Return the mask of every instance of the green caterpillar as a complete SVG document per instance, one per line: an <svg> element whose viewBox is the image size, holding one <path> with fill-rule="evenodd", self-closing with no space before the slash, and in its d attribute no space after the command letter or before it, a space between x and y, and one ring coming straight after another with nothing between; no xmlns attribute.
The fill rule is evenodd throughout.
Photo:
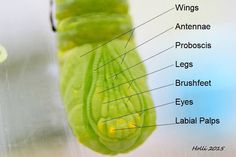
<svg viewBox="0 0 236 157"><path fill-rule="evenodd" d="M146 74L145 68L143 64L137 66L129 69L119 75L115 80L110 78L114 74L123 70L141 61L141 60L136 50L126 54L125 58L121 57L125 50L129 50L135 47L134 39L131 37L132 31L132 24L131 19L128 13L128 4L127 0L56 0L57 33L58 41L58 56L61 68L60 73L60 84L61 94L63 99L69 122L74 134L80 142L95 151L100 153L113 155L121 153L126 153L141 145L151 134L155 129L155 127L141 127L146 126L154 125L156 121L156 117L155 110L144 111L145 109L154 107L150 93L142 91L148 91L145 77L132 82L132 84L126 83L120 86L116 86ZM129 32L110 42L106 42L125 32ZM105 64L113 59L113 61L107 65Z"/></svg>

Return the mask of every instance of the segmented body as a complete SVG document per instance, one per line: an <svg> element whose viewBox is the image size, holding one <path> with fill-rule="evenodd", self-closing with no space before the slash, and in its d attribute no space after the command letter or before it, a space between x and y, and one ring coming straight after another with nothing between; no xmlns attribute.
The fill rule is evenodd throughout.
<svg viewBox="0 0 236 157"><path fill-rule="evenodd" d="M105 154L115 154L128 152L142 144L153 131L155 127L142 128L142 126L154 125L156 120L155 110L143 111L154 106L150 94L142 91L148 91L145 77L136 80L129 83L124 83L144 75L146 72L143 64L139 64L134 68L126 69L141 61L137 51L132 51L126 55L123 63L121 65L122 55L127 50L132 50L135 46L133 39L129 40L131 32L124 35L117 39L113 40L99 48L97 48L105 42L125 32L132 30L131 20L128 14L128 5L126 0L57 0L58 38L59 56L61 67L61 77L60 81L61 93L68 116L69 123L75 135L80 142L97 152ZM114 73L124 71L115 80L110 78ZM107 61L113 61L106 65Z"/></svg>

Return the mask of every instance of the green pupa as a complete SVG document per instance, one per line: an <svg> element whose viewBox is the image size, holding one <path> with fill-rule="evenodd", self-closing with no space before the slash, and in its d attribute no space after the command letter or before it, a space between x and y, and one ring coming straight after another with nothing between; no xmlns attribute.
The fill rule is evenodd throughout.
<svg viewBox="0 0 236 157"><path fill-rule="evenodd" d="M72 129L74 134L81 143L93 150L100 153L114 155L121 153L126 153L140 146L151 134L155 129L155 127L141 127L146 126L154 125L156 121L156 115L155 110L149 110L144 112L145 109L155 107L149 92L141 93L148 90L146 78L139 79L130 83L125 83L135 78L142 76L146 74L145 68L142 63L134 68L126 69L142 60L135 50L125 55L123 55L126 50L132 50L135 46L131 18L128 12L128 4L127 0L56 0L57 35L58 41L58 56L60 64L60 88L62 97L68 117L69 124ZM121 72L115 79L111 78L114 74ZM118 36L120 38L113 38Z"/></svg>

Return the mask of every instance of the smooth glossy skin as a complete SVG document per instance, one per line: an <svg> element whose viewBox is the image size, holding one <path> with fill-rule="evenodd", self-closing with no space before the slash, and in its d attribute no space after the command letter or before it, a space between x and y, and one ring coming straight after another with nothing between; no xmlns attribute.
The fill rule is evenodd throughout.
<svg viewBox="0 0 236 157"><path fill-rule="evenodd" d="M140 127L154 125L156 120L155 110L141 111L154 106L149 92L138 94L148 90L145 78L138 79L131 84L127 83L117 87L116 86L146 74L144 65L140 64L134 68L127 70L119 75L115 80L111 78L112 75L128 68L141 61L137 52L133 51L127 54L124 60L123 64L121 64L122 57L117 58L128 50L136 47L132 38L124 51L124 48L131 33L129 33L101 47L86 55L81 56L116 36L132 29L131 21L127 13L128 8L127 1L123 0L57 0L58 30L59 56L61 67L61 77L60 81L61 91L70 126L73 130L73 132L80 142L95 151L100 153L113 155L128 152L141 145L150 135L155 129L155 127L140 128ZM114 61L104 66L107 62L112 60Z"/></svg>

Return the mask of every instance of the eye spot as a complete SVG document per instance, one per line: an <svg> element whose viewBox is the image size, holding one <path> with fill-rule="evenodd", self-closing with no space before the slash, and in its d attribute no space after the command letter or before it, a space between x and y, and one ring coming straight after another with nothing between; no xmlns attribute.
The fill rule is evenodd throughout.
<svg viewBox="0 0 236 157"><path fill-rule="evenodd" d="M0 63L2 63L6 60L8 56L7 51L1 44L0 47Z"/></svg>
<svg viewBox="0 0 236 157"><path fill-rule="evenodd" d="M131 122L128 124L128 128L133 129L131 128L136 128L136 126L134 122Z"/></svg>
<svg viewBox="0 0 236 157"><path fill-rule="evenodd" d="M114 127L110 127L109 129L109 133L110 135L114 135L115 131L115 128Z"/></svg>

